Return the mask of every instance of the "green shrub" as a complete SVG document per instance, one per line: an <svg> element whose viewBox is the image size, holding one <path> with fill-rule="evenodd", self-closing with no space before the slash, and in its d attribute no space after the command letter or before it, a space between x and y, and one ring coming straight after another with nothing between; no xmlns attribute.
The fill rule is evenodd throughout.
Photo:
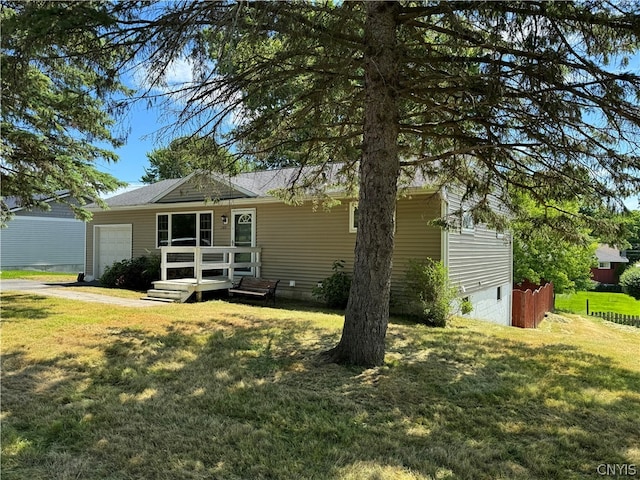
<svg viewBox="0 0 640 480"><path fill-rule="evenodd" d="M341 260L333 263L332 269L334 273L330 276L324 279L318 286L313 288L312 293L315 298L326 303L329 308L339 308L344 309L347 305L351 283L351 279L344 271L345 262Z"/></svg>
<svg viewBox="0 0 640 480"><path fill-rule="evenodd" d="M460 300L460 306L459 304L460 313L464 315L471 313L473 310L473 305L471 301L467 298L465 298Z"/></svg>
<svg viewBox="0 0 640 480"><path fill-rule="evenodd" d="M619 283L623 286L623 291L636 299L640 300L640 262L632 267L626 269L622 275L621 275Z"/></svg>
<svg viewBox="0 0 640 480"><path fill-rule="evenodd" d="M100 284L106 287L128 289L142 291L147 290L152 287L152 282L160 279L160 257L156 255L143 256L128 260L117 262L106 268L100 279Z"/></svg>
<svg viewBox="0 0 640 480"><path fill-rule="evenodd" d="M450 283L447 269L441 262L430 259L420 260L411 259L405 277L405 290L410 303L409 312L417 317L422 321L438 326L445 326L447 321L452 314L457 295L457 291ZM471 303L467 301L460 304L460 310L464 313L469 313L472 309Z"/></svg>

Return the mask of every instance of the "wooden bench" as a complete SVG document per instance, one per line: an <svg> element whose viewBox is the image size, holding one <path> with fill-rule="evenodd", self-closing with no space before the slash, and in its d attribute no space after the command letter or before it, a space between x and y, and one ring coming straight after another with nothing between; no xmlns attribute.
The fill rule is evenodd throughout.
<svg viewBox="0 0 640 480"><path fill-rule="evenodd" d="M266 304L270 298L273 302L275 306L275 296L276 290L279 280L270 280L252 277L241 277L240 282L228 291L235 296L236 295L241 295L254 298L263 298Z"/></svg>

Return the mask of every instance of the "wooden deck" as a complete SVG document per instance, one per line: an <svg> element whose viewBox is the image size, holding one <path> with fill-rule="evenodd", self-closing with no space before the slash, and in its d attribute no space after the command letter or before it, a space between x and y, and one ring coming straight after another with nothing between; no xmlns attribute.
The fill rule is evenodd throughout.
<svg viewBox="0 0 640 480"><path fill-rule="evenodd" d="M232 287L234 279L238 271L247 272L254 276L259 277L261 264L260 259L261 249L257 247L227 247L161 247L161 280L154 282L154 288L149 290L145 299L172 302L185 302L195 293L198 301L202 300L202 292L228 289ZM178 269L193 269L194 277L188 278L168 279L170 270ZM236 254L251 254L251 262L236 262ZM223 275L208 276L203 272L217 271Z"/></svg>
<svg viewBox="0 0 640 480"><path fill-rule="evenodd" d="M158 287L171 286L182 286L193 287L195 291L210 291L214 290L227 289L232 287L233 283L229 278L222 276L217 277L205 277L199 281L194 278L184 278L154 282L154 286Z"/></svg>
<svg viewBox="0 0 640 480"><path fill-rule="evenodd" d="M202 301L202 292L228 289L232 287L233 283L229 278L220 276L221 277L207 277L200 280L193 278L186 278L167 280L162 280L154 282L154 288L149 290L145 299L169 302L177 302L184 303L195 293L197 301Z"/></svg>

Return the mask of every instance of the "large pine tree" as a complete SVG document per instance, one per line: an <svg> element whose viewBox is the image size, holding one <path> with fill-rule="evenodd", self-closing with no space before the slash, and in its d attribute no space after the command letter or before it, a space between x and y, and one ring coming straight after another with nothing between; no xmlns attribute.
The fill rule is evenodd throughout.
<svg viewBox="0 0 640 480"><path fill-rule="evenodd" d="M115 161L116 157L110 148L123 144L113 132L114 121L110 109L115 103L115 97L127 94L127 89L117 80L118 61L126 49L122 46L109 46L101 36L102 30L114 22L105 5L85 2L40 2L2 1L1 63L2 107L0 166L3 199L0 203L0 219L2 223L11 215L3 197L15 196L19 205L28 208L50 208L45 199L55 198L64 192L81 201L88 199L99 202L101 194L112 190L121 185L115 178L98 170L96 164L101 161ZM89 212L71 203L80 218L89 218Z"/></svg>
<svg viewBox="0 0 640 480"><path fill-rule="evenodd" d="M166 100L174 107L177 97L182 107L181 122L261 164L274 167L285 161L307 166L314 174L300 179L303 186L327 180L320 172L332 164L340 164L343 173L359 188L359 216L353 284L341 342L326 355L333 361L378 366L384 358L394 231L394 211L399 181L419 173L432 179L434 186L449 185L460 188L476 219L503 227L506 222L489 208L489 198L494 195L517 212L509 192L522 190L539 205L558 205L577 196L584 205L612 202L640 190L640 78L637 65L628 66L640 43L640 3L598 0L568 2L177 2L126 7L126 20L105 30L109 42L137 46L135 60L146 65L153 102L162 98L153 87L162 85ZM174 61L186 59L193 66L194 82L168 86L164 80ZM561 221L572 220L568 211Z"/></svg>

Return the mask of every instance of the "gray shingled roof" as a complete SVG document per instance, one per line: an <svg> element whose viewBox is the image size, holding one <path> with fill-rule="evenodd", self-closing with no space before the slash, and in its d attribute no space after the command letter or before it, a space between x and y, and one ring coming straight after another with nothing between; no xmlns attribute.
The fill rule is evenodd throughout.
<svg viewBox="0 0 640 480"><path fill-rule="evenodd" d="M599 262L622 263L628 263L629 261L627 257L622 257L619 250L605 244L600 244L597 249L595 253L597 258Z"/></svg>
<svg viewBox="0 0 640 480"><path fill-rule="evenodd" d="M298 177L299 167L244 173L232 177L217 177L222 184L226 184L237 191L237 198L255 197L262 198L269 197L268 192L289 186ZM111 207L139 206L155 202L179 186L188 181L188 177L184 179L175 179L165 180L105 199L106 204ZM309 168L303 170L302 178L310 174L313 170ZM97 207L94 203L88 207Z"/></svg>
<svg viewBox="0 0 640 480"><path fill-rule="evenodd" d="M69 190L61 190L56 192L55 191L55 196L45 195L36 195L35 199L39 201L52 202L69 197L70 195ZM19 198L13 196L3 197L4 202L12 212L17 211L23 208Z"/></svg>
<svg viewBox="0 0 640 480"><path fill-rule="evenodd" d="M295 182L300 185L304 184L305 180L314 180L317 176L321 175L324 183L335 187L328 190L336 190L335 186L344 184L345 180L344 176L340 174L341 165L334 165L324 168L323 173L319 173L319 167L292 167L275 170L259 171L240 174L229 179L233 184L250 191L259 197L268 197L270 191L286 188Z"/></svg>
<svg viewBox="0 0 640 480"><path fill-rule="evenodd" d="M311 180L320 174L322 183L326 184L328 193L335 193L342 190L340 185L344 185L346 179L341 172L342 165L331 165L330 168L325 168L323 173L319 173L318 167L306 167L301 170L297 167L244 173L232 177L214 176L221 184L227 185L238 194L236 198L256 197L261 198L271 197L269 192L289 187L294 181L303 185L305 179ZM108 206L113 207L140 206L156 202L179 186L187 182L189 178L165 180L105 199ZM417 175L406 187L418 187L423 186L427 183L421 175ZM89 207L95 207L94 203Z"/></svg>
<svg viewBox="0 0 640 480"><path fill-rule="evenodd" d="M182 182L182 179L170 179L168 180L164 180L117 195L106 199L105 203L111 207L144 205L150 203L159 196L172 190L178 183ZM94 207L97 205L92 203L89 207Z"/></svg>

